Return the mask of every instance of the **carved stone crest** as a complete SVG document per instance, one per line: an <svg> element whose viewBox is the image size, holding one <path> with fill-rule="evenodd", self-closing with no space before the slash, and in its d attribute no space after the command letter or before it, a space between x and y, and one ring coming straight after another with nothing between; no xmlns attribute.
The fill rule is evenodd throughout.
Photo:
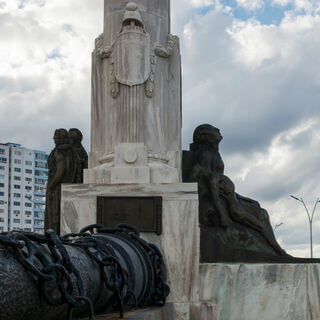
<svg viewBox="0 0 320 320"><path fill-rule="evenodd" d="M111 94L114 99L118 97L120 91L119 84L130 86L141 85L145 84L145 93L148 98L152 98L154 93L154 79L156 60L156 56L163 58L169 58L173 53L175 42L175 38L171 35L168 36L168 42L166 47L153 43L150 39L149 33L147 33L137 5L132 2L128 2L120 30L114 43L110 46L104 46L99 37L96 42L96 49L99 55L103 59L110 59L110 82Z"/></svg>
<svg viewBox="0 0 320 320"><path fill-rule="evenodd" d="M150 75L151 70L150 55L150 35L137 28L125 28L118 36L114 48L114 73L116 78L119 83L130 86L142 84L146 82Z"/></svg>

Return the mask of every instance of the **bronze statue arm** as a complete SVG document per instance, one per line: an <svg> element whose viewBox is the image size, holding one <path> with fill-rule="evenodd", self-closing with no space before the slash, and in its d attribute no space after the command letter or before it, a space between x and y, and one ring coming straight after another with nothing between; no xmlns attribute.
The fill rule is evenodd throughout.
<svg viewBox="0 0 320 320"><path fill-rule="evenodd" d="M66 167L66 163L63 158L61 160L57 162L57 170L54 176L52 181L51 182L48 186L49 191L50 190L54 190L58 184L62 182L64 177Z"/></svg>

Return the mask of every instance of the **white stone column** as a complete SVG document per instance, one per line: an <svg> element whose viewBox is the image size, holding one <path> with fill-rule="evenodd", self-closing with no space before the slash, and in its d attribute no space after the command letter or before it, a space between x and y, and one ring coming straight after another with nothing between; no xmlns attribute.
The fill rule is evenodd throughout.
<svg viewBox="0 0 320 320"><path fill-rule="evenodd" d="M135 1L137 9L124 0L105 0L104 27L104 32L96 41L96 46L92 56L92 74L91 151L89 157L89 169L84 175L85 183L122 183L115 178L119 175L113 173L116 164L114 160L117 156L116 152L122 148L121 144L133 143L131 150L135 149L138 159L141 142L145 147L147 152L147 161L144 172L148 171L149 180L143 182L158 183L171 183L180 182L181 144L181 68L179 42L178 38L170 35L170 0L139 0ZM124 18L128 16L141 21L142 29L135 25L136 30L132 31L131 26L125 26ZM138 175L131 175L131 183L141 183L141 172L137 169ZM131 161L130 168L141 168L139 164Z"/></svg>

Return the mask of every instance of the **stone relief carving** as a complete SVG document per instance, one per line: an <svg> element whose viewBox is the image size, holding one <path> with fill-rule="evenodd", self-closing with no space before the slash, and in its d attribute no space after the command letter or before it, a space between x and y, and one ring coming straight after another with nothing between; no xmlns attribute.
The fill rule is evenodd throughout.
<svg viewBox="0 0 320 320"><path fill-rule="evenodd" d="M54 137L55 148L51 152L48 158L48 177L46 197L45 222L45 230L49 229L53 229L56 233L60 234L60 215L61 193L61 183L83 183L83 170L88 168L88 155L81 143L82 139L82 135L81 131L75 128L73 128L68 131L64 129L59 129L55 130Z"/></svg>
<svg viewBox="0 0 320 320"><path fill-rule="evenodd" d="M104 46L102 35L96 39L96 51L101 59L110 59L111 71L111 78L110 82L111 94L114 99L118 97L120 91L119 87L119 83L124 85L131 86L145 84L145 93L148 98L152 98L154 93L154 79L156 63L156 56L163 58L169 58L173 53L176 39L173 35L169 35L166 47L159 44L155 44L150 40L150 36L146 30L137 6L134 2L129 2L126 7L121 28L114 43L110 46Z"/></svg>

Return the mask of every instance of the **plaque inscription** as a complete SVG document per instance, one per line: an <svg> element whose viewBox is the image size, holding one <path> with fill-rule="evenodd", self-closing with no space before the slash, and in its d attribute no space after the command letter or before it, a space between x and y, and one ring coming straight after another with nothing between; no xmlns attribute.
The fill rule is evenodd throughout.
<svg viewBox="0 0 320 320"><path fill-rule="evenodd" d="M101 196L97 198L97 222L107 227L113 227L119 224L124 223L132 225L139 229L142 232L154 232L159 235L162 233L162 197L107 197Z"/></svg>

